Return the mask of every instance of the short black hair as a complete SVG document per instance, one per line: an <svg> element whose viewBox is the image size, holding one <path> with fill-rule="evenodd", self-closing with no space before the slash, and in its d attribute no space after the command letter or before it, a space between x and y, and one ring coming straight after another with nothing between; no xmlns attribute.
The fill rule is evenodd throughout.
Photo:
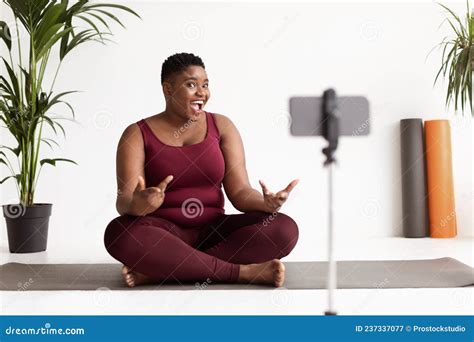
<svg viewBox="0 0 474 342"><path fill-rule="evenodd" d="M161 76L161 84L169 78L173 73L180 72L184 70L189 66L200 66L205 69L205 66L201 58L191 53L177 53L171 56L170 56L164 61L162 65Z"/></svg>

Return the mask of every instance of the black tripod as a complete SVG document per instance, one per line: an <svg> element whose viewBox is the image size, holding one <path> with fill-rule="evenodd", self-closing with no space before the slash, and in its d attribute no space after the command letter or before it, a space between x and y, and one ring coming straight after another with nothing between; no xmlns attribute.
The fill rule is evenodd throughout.
<svg viewBox="0 0 474 342"><path fill-rule="evenodd" d="M328 206L329 210L328 215L329 220L328 235L328 260L329 262L327 288L328 288L328 308L325 312L325 315L337 315L337 313L333 307L333 295L337 285L337 269L333 254L333 171L336 160L334 154L337 148L339 135L339 122L336 93L333 89L329 89L324 92L322 105L323 121L323 136L328 141L328 145L321 151L327 157L323 165L328 168L328 182L329 186L328 193Z"/></svg>

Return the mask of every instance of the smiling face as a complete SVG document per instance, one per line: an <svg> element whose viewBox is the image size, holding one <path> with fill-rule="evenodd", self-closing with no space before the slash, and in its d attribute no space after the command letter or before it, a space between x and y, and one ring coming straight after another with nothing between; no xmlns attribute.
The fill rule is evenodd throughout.
<svg viewBox="0 0 474 342"><path fill-rule="evenodd" d="M178 116L184 121L191 120L196 121L203 113L203 109L210 97L209 84L207 74L204 68L200 66L188 66L185 70L176 73L170 76L163 84L163 90L166 100L166 110Z"/></svg>

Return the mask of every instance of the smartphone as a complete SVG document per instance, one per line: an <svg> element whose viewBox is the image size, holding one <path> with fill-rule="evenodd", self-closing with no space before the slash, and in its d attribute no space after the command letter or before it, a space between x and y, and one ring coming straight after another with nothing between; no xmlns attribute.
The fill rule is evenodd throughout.
<svg viewBox="0 0 474 342"><path fill-rule="evenodd" d="M323 136L323 110L322 112L323 97L291 97L289 103L291 120L290 131L292 136ZM360 96L337 96L337 109L336 114L339 118L339 136L361 136L368 135L370 131L369 112L369 103L366 97Z"/></svg>

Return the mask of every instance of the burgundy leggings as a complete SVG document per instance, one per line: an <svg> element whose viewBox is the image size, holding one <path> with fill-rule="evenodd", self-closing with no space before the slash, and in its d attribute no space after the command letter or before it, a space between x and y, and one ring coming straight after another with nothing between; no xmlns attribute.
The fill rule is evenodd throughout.
<svg viewBox="0 0 474 342"><path fill-rule="evenodd" d="M270 214L256 211L246 213L229 215L223 214L209 224L202 227L188 228L181 228L169 221L155 216L140 216L122 215L111 221L106 228L104 239L105 246L110 255L134 271L147 275L157 282L185 282L196 281L237 282L240 264L260 263L288 255L297 243L299 233L297 225L292 218L282 213Z"/></svg>

